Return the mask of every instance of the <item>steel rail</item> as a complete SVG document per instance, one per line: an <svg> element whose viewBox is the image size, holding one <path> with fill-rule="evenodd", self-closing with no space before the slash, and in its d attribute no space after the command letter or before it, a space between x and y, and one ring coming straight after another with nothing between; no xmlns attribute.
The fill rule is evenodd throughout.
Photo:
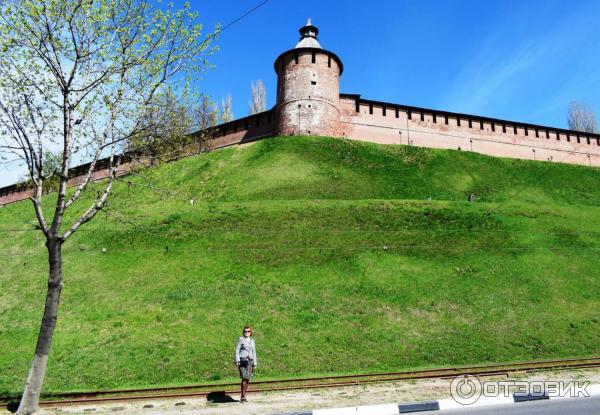
<svg viewBox="0 0 600 415"><path fill-rule="evenodd" d="M262 386L248 391L253 393L273 391L335 387L403 380L435 378L449 378L461 375L487 376L506 375L510 373L546 370L595 368L600 366L600 356L596 357L561 359L482 365L390 372L296 378L291 379L258 381L251 384L255 387ZM200 384L180 386L148 388L138 388L61 393L44 395L45 400L40 402L40 406L51 407L145 400L172 398L170 399L208 396L211 393L217 392L223 394L235 393L239 392L239 383L222 383L220 384ZM2 404L7 405L6 398Z"/></svg>

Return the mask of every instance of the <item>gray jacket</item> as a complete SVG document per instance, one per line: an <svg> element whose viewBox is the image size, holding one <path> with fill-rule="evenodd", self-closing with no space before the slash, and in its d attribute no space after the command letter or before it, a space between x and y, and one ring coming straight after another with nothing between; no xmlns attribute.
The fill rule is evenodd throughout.
<svg viewBox="0 0 600 415"><path fill-rule="evenodd" d="M254 339L250 337L247 341L243 336L239 337L236 345L235 354L235 362L238 363L240 362L240 358L249 358L254 360L254 365L257 365L257 360L256 347Z"/></svg>

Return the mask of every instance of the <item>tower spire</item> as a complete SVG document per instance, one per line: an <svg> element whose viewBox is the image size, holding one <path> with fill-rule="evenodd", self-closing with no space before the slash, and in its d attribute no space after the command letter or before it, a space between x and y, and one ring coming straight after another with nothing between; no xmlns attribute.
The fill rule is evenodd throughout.
<svg viewBox="0 0 600 415"><path fill-rule="evenodd" d="M296 46L296 48L317 48L321 49L321 46L318 41L317 37L319 33L318 28L312 25L311 18L308 18L306 25L300 28L299 32L301 36L299 41Z"/></svg>

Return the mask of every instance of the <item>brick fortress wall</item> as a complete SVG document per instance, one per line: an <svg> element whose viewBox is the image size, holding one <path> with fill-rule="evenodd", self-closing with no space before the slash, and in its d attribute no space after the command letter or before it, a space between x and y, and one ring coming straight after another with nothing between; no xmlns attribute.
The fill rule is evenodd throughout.
<svg viewBox="0 0 600 415"><path fill-rule="evenodd" d="M399 144L468 151L494 156L594 166L600 166L600 135L550 127L414 107L361 99L359 95L341 94L340 99L342 136L347 138L383 144Z"/></svg>
<svg viewBox="0 0 600 415"><path fill-rule="evenodd" d="M202 134L206 139L203 148L199 149L193 145L187 155L197 154L198 150L207 151L257 140L275 135L276 128L275 111L271 110L229 122L196 134ZM24 187L20 183L0 188L0 206L28 199L32 194L33 189ZM84 164L71 169L71 178L69 182L70 187L80 184L88 170L90 164ZM143 163L150 164L146 161L135 160L125 155L123 162L117 170L117 175L122 176ZM108 177L108 159L98 160L96 171L91 175L94 182Z"/></svg>

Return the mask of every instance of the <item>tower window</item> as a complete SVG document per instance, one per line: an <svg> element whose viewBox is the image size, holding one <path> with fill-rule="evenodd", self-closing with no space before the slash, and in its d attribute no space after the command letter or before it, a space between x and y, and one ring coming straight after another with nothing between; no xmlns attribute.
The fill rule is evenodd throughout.
<svg viewBox="0 0 600 415"><path fill-rule="evenodd" d="M311 81L312 86L313 85L316 85L318 83L315 81Z"/></svg>
<svg viewBox="0 0 600 415"><path fill-rule="evenodd" d="M371 102L369 105L369 114L373 114L373 105Z"/></svg>
<svg viewBox="0 0 600 415"><path fill-rule="evenodd" d="M460 117L457 117L457 126L461 127L459 126L461 126L461 121Z"/></svg>
<svg viewBox="0 0 600 415"><path fill-rule="evenodd" d="M491 125L491 129L494 133L495 131L495 125L492 121Z"/></svg>
<svg viewBox="0 0 600 415"><path fill-rule="evenodd" d="M445 115L445 125L448 125L448 115Z"/></svg>
<svg viewBox="0 0 600 415"><path fill-rule="evenodd" d="M421 121L424 121L424 112L422 112L421 111L420 116Z"/></svg>
<svg viewBox="0 0 600 415"><path fill-rule="evenodd" d="M504 123L502 127L503 127L503 133L506 133L506 126Z"/></svg>
<svg viewBox="0 0 600 415"><path fill-rule="evenodd" d="M358 99L356 99L355 102L355 110L357 113L360 112L360 104Z"/></svg>
<svg viewBox="0 0 600 415"><path fill-rule="evenodd" d="M550 137L549 132L550 131L546 130L546 138L549 139Z"/></svg>
<svg viewBox="0 0 600 415"><path fill-rule="evenodd" d="M567 132L567 141L570 142L571 140L570 141L570 136Z"/></svg>
<svg viewBox="0 0 600 415"><path fill-rule="evenodd" d="M399 108L396 107L395 110L395 117L398 118L399 118Z"/></svg>
<svg viewBox="0 0 600 415"><path fill-rule="evenodd" d="M437 116L436 114L432 114L433 122L433 123L437 123Z"/></svg>
<svg viewBox="0 0 600 415"><path fill-rule="evenodd" d="M412 120L412 111L410 110L408 110L408 119L411 120Z"/></svg>
<svg viewBox="0 0 600 415"><path fill-rule="evenodd" d="M386 108L385 104L382 108L382 115L385 116L386 116Z"/></svg>
<svg viewBox="0 0 600 415"><path fill-rule="evenodd" d="M539 133L538 129L535 129L535 134L538 139L539 137Z"/></svg>
<svg viewBox="0 0 600 415"><path fill-rule="evenodd" d="M576 137L577 139L577 143L580 143L580 136L578 133Z"/></svg>
<svg viewBox="0 0 600 415"><path fill-rule="evenodd" d="M469 128L472 128L472 120L471 119L467 120L469 121Z"/></svg>
<svg viewBox="0 0 600 415"><path fill-rule="evenodd" d="M482 120L480 120L480 129L483 130L484 129L484 125Z"/></svg>
<svg viewBox="0 0 600 415"><path fill-rule="evenodd" d="M514 134L517 135L517 128L518 127L514 126Z"/></svg>
<svg viewBox="0 0 600 415"><path fill-rule="evenodd" d="M328 56L328 66L330 69L331 65L331 56Z"/></svg>
<svg viewBox="0 0 600 415"><path fill-rule="evenodd" d="M556 136L556 140L560 140L560 136L558 131L555 132Z"/></svg>
<svg viewBox="0 0 600 415"><path fill-rule="evenodd" d="M525 136L528 136L528 131L527 127L524 127Z"/></svg>
<svg viewBox="0 0 600 415"><path fill-rule="evenodd" d="M316 54L313 50L312 55L312 62L313 64L316 63Z"/></svg>

